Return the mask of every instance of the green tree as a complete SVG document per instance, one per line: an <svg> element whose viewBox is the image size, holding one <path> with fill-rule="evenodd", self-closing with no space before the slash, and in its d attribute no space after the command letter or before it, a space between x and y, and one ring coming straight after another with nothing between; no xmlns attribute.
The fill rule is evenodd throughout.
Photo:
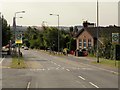
<svg viewBox="0 0 120 90"><path fill-rule="evenodd" d="M8 44L10 39L11 39L12 34L11 33L10 29L10 25L7 24L7 20L3 18L5 17L2 16L2 46L4 46Z"/></svg>

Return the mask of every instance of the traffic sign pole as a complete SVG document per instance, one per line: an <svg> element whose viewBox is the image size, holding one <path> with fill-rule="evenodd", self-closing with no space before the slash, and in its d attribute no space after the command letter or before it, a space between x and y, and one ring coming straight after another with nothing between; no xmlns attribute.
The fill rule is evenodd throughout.
<svg viewBox="0 0 120 90"><path fill-rule="evenodd" d="M114 47L114 55L115 65L116 67L116 53L117 55L116 50L116 44L120 43L119 42L119 33L112 33L112 43L115 44Z"/></svg>
<svg viewBox="0 0 120 90"><path fill-rule="evenodd" d="M116 45L114 45L114 55L115 65L116 67Z"/></svg>

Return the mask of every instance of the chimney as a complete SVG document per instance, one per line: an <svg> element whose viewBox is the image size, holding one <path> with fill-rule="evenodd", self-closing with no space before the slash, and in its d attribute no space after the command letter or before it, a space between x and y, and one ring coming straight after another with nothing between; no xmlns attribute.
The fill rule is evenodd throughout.
<svg viewBox="0 0 120 90"><path fill-rule="evenodd" d="M88 22L87 21L83 21L83 25L84 27L88 27Z"/></svg>

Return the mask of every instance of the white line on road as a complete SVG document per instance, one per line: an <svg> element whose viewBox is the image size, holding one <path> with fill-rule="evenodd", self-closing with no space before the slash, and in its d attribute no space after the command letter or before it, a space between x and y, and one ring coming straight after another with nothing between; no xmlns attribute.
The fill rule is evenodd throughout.
<svg viewBox="0 0 120 90"><path fill-rule="evenodd" d="M53 64L58 65L56 63Z"/></svg>
<svg viewBox="0 0 120 90"><path fill-rule="evenodd" d="M65 70L69 71L71 70L67 69Z"/></svg>
<svg viewBox="0 0 120 90"><path fill-rule="evenodd" d="M31 83L29 81L27 84L27 90L29 90L30 86Z"/></svg>
<svg viewBox="0 0 120 90"><path fill-rule="evenodd" d="M60 68L58 67L55 69L58 70Z"/></svg>
<svg viewBox="0 0 120 90"><path fill-rule="evenodd" d="M99 87L91 82L89 82L90 84L97 88L99 88Z"/></svg>
<svg viewBox="0 0 120 90"><path fill-rule="evenodd" d="M86 79L81 76L77 76L83 80L84 80Z"/></svg>
<svg viewBox="0 0 120 90"><path fill-rule="evenodd" d="M61 65L57 65L60 67L61 67Z"/></svg>
<svg viewBox="0 0 120 90"><path fill-rule="evenodd" d="M65 69L63 66L62 69Z"/></svg>
<svg viewBox="0 0 120 90"><path fill-rule="evenodd" d="M6 57L2 58L2 61L1 59L0 64L2 63L2 62L5 58Z"/></svg>

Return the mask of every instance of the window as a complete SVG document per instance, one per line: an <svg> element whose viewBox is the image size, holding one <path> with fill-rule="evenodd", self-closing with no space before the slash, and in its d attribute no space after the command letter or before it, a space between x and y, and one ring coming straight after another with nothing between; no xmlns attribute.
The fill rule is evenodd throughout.
<svg viewBox="0 0 120 90"><path fill-rule="evenodd" d="M82 41L83 40L79 39L79 48L82 48Z"/></svg>
<svg viewBox="0 0 120 90"><path fill-rule="evenodd" d="M92 43L90 38L89 40L88 38L88 47L91 47L91 43Z"/></svg>
<svg viewBox="0 0 120 90"><path fill-rule="evenodd" d="M86 39L83 39L83 47L86 48Z"/></svg>

